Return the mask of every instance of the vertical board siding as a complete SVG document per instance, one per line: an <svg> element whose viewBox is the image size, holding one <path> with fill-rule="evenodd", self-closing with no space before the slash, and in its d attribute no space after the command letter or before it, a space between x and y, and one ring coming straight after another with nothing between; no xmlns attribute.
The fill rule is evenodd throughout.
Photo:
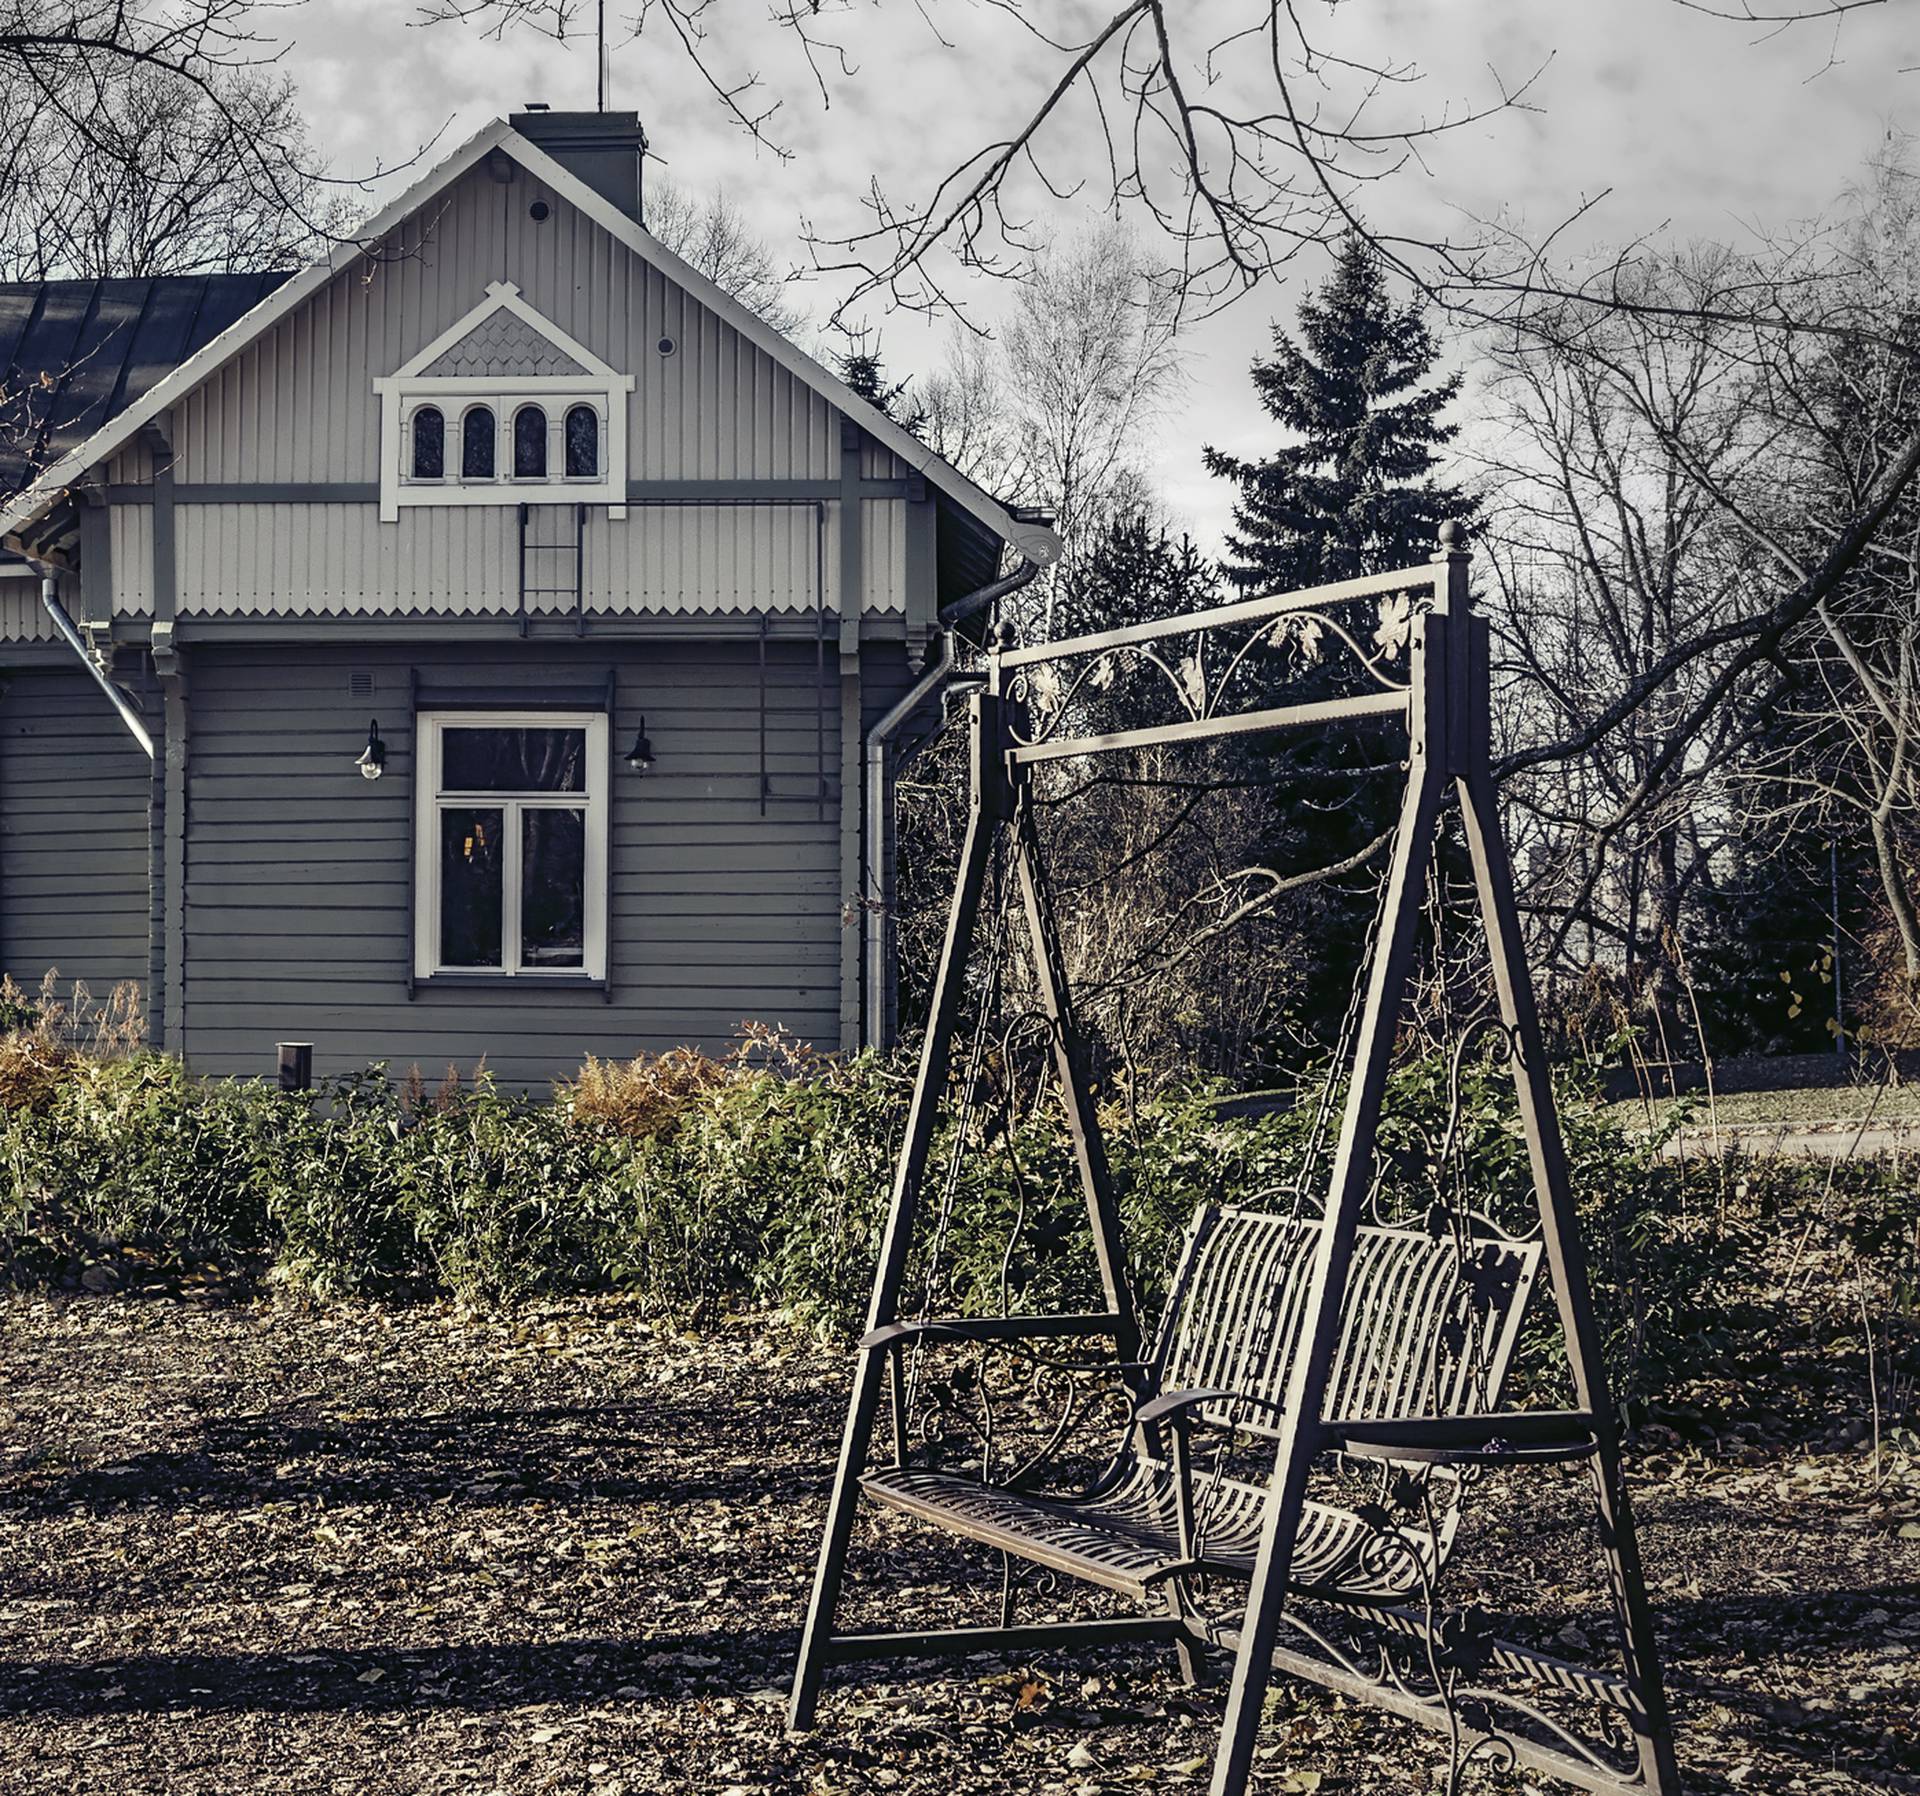
<svg viewBox="0 0 1920 1796"><path fill-rule="evenodd" d="M40 600L40 584L37 575L29 574L25 576L0 575L0 641L38 641L55 639L56 632Z"/></svg>
<svg viewBox="0 0 1920 1796"><path fill-rule="evenodd" d="M630 472L635 479L825 478L838 470L835 413L828 403L571 206L520 173L504 186L476 169L398 232L382 257L345 270L178 407L179 478L184 481L366 481L376 477L379 416L371 381L399 366L483 299L489 281L510 280L540 313L637 381L629 416ZM538 224L527 213L535 198L547 199L552 215ZM663 336L676 342L670 356L657 350Z"/></svg>
<svg viewBox="0 0 1920 1796"><path fill-rule="evenodd" d="M181 614L324 616L409 612L462 617L513 613L518 603L519 528L516 508L407 508L395 524L381 524L374 506L351 504L221 504L182 505L175 514L179 546L178 609ZM604 507L588 507L581 574L587 611L602 614L740 611L801 612L813 608L823 548L827 594L838 592L837 504L827 504L825 538L813 503L742 506L636 506L625 523L610 520ZM531 504L529 542L567 546L528 554L528 588L560 589L528 597L531 613L568 613L574 606L574 507L566 502ZM902 513L902 501L868 502L867 603L872 610L898 611L903 603L904 523L873 520L872 513ZM127 570L119 591L151 609L151 540L145 529L127 529L125 541L142 564ZM145 517L148 507L117 506L114 518ZM116 581L124 563L115 542Z"/></svg>
<svg viewBox="0 0 1920 1796"><path fill-rule="evenodd" d="M862 609L886 612L904 611L906 603L906 525L908 505L905 499L877 499L863 502L863 547L861 561Z"/></svg>
<svg viewBox="0 0 1920 1796"><path fill-rule="evenodd" d="M151 764L89 678L80 669L47 669L0 671L0 967L29 988L57 967L63 992L76 979L102 998L123 980L145 983L148 970L147 828ZM149 727L157 729L157 704L146 703Z"/></svg>
<svg viewBox="0 0 1920 1796"><path fill-rule="evenodd" d="M151 505L113 504L107 511L113 590L113 608L116 615L146 617L153 611L153 517Z"/></svg>
<svg viewBox="0 0 1920 1796"><path fill-rule="evenodd" d="M313 1040L318 1071L331 1075L377 1060L436 1073L450 1061L469 1069L482 1055L501 1080L534 1088L573 1072L587 1053L625 1057L690 1042L722 1048L746 1019L776 1023L825 1048L837 1043L840 958L850 905L840 886L836 717L829 720L825 816L817 800L817 698L812 654L800 645L773 644L768 675L769 768L778 797L760 813L758 669L753 645L679 644L656 647L541 644L536 662L502 647L310 649L295 657L262 648L196 651L186 926L187 1054L201 1072L265 1073L277 1039ZM610 995L519 986L488 991L424 986L408 1001L413 742L407 707L410 667L426 685L596 682L618 669L609 852ZM905 655L897 648L869 650L869 706L877 715L908 683ZM351 766L372 712L389 747L388 777L370 785ZM650 776L634 776L618 757L644 717L659 759ZM372 699L349 698L350 674L373 675Z"/></svg>

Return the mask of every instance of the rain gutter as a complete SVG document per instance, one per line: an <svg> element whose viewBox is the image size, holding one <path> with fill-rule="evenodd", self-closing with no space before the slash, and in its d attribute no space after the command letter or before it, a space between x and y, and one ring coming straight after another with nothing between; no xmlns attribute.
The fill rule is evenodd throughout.
<svg viewBox="0 0 1920 1796"><path fill-rule="evenodd" d="M43 563L34 563L40 574L40 595L42 604L58 633L105 696L150 761L156 757L155 744L138 711L124 691L111 680L88 649L72 619L58 598L56 574Z"/></svg>

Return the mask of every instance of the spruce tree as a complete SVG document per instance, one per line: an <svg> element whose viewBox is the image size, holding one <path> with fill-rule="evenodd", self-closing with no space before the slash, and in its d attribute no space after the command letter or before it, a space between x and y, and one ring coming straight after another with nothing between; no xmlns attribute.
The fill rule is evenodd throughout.
<svg viewBox="0 0 1920 1796"><path fill-rule="evenodd" d="M835 356L839 377L856 394L911 432L917 435L925 423L925 410L918 402L909 398L910 376L896 382L889 380L877 336L869 343L868 332L850 333L848 348Z"/></svg>
<svg viewBox="0 0 1920 1796"><path fill-rule="evenodd" d="M1460 390L1458 374L1426 386L1439 352L1417 305L1396 305L1377 256L1361 238L1344 240L1331 279L1299 306L1300 344L1273 325L1274 357L1253 362L1252 378L1267 413L1295 439L1262 460L1248 462L1209 447L1204 451L1208 470L1239 485L1225 577L1245 591L1288 591L1430 559L1441 523L1471 520L1478 502L1432 477L1438 453L1457 433L1440 415Z"/></svg>

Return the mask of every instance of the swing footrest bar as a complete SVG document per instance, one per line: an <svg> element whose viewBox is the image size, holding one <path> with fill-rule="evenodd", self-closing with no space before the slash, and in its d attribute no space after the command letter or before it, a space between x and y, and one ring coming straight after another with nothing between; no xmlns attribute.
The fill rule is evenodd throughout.
<svg viewBox="0 0 1920 1796"><path fill-rule="evenodd" d="M974 1340L1021 1340L1033 1338L1069 1338L1111 1336L1121 1325L1121 1319L1110 1314L1061 1314L1001 1317L947 1318L892 1322L865 1334L857 1344L860 1349L869 1350L920 1337Z"/></svg>
<svg viewBox="0 0 1920 1796"><path fill-rule="evenodd" d="M824 1642L823 1655L828 1664L925 1657L965 1657L977 1654L1018 1655L1059 1648L1170 1641L1189 1636L1181 1620L1173 1616L1141 1616L1005 1627L978 1627L927 1631L905 1630L835 1636Z"/></svg>
<svg viewBox="0 0 1920 1796"><path fill-rule="evenodd" d="M1312 1652L1276 1644L1271 1655L1274 1669L1355 1699L1441 1734L1449 1733L1454 1720L1443 1702L1422 1700L1403 1687L1355 1673ZM1461 1719L1459 1736L1464 1749L1492 1741L1500 1750L1500 1761L1509 1750L1516 1766L1561 1778L1597 1796L1645 1796L1650 1786L1639 1770L1619 1770L1516 1735L1493 1736ZM1235 1655L1241 1646L1239 1629L1215 1626L1205 1629L1209 1645Z"/></svg>
<svg viewBox="0 0 1920 1796"><path fill-rule="evenodd" d="M1584 1699L1604 1704L1630 1717L1639 1707L1626 1677L1585 1666L1489 1633L1482 1647L1488 1664ZM1355 1603L1328 1592L1313 1591L1306 1594L1346 1614L1361 1618L1385 1631L1406 1638L1425 1640L1435 1629L1418 1613L1397 1605Z"/></svg>
<svg viewBox="0 0 1920 1796"><path fill-rule="evenodd" d="M1579 1411L1533 1411L1502 1414L1329 1421L1322 1426L1321 1448L1355 1457L1438 1463L1456 1462L1515 1463L1584 1458L1596 1451L1598 1445L1593 1414Z"/></svg>

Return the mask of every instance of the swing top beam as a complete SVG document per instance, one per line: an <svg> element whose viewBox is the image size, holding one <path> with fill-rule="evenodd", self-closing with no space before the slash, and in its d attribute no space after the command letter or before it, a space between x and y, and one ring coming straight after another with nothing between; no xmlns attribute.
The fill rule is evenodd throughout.
<svg viewBox="0 0 1920 1796"><path fill-rule="evenodd" d="M1258 597L1160 620L1024 647L993 650L990 657L989 686L998 692L1006 673L1135 648L1222 627L1266 623L1283 616L1318 613L1344 603L1405 594L1427 599L1428 614L1447 615L1454 597L1449 570L1459 551L1449 542L1432 562L1420 568L1363 576L1297 592ZM1215 714L1103 734L1011 743L1005 751L1009 769L1080 756L1132 751L1242 735L1276 733L1381 719L1397 719L1414 730L1414 694L1411 684L1333 699L1236 713Z"/></svg>
<svg viewBox="0 0 1920 1796"><path fill-rule="evenodd" d="M1010 669L1052 663L1192 634L1213 628L1260 622L1366 598L1431 592L1437 607L1447 603L1449 552L1445 547L1434 561L1419 569L1399 569L1286 593L1263 596L1139 624L1002 651L997 657L1000 667Z"/></svg>

